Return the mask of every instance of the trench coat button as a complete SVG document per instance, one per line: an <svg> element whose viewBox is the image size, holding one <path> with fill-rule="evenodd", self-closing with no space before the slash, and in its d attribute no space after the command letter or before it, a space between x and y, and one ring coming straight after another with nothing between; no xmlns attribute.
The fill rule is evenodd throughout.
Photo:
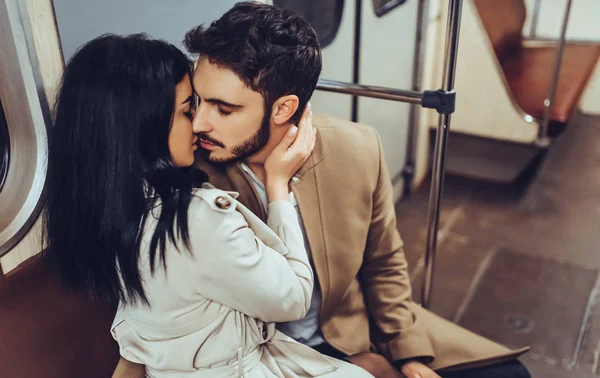
<svg viewBox="0 0 600 378"><path fill-rule="evenodd" d="M264 340L266 340L268 337L268 330L266 325L264 325L263 328L262 335Z"/></svg>
<svg viewBox="0 0 600 378"><path fill-rule="evenodd" d="M227 198L223 196L218 196L215 200L215 204L218 208L223 209L228 209L230 208L232 204L230 200Z"/></svg>

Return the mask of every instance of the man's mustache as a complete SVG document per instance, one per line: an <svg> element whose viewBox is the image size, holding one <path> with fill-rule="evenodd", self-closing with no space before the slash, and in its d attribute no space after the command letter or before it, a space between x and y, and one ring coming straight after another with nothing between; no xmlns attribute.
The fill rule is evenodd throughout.
<svg viewBox="0 0 600 378"><path fill-rule="evenodd" d="M209 136L208 134L204 133L198 133L199 142L200 141L204 141L222 148L225 148L225 144Z"/></svg>

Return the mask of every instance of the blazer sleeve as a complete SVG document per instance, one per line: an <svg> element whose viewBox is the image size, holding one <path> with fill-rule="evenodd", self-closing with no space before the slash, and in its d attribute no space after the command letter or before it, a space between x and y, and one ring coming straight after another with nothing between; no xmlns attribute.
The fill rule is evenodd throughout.
<svg viewBox="0 0 600 378"><path fill-rule="evenodd" d="M252 317L267 322L280 322L297 320L305 316L310 306L313 283L313 275L305 248L296 210L290 201L273 201L268 208L268 225L276 235L267 229L267 234L277 242L271 240L268 245L255 234L242 214L233 206L225 210L216 208L210 203L206 205L190 217L190 227L190 247L195 256L193 269L198 292L203 296ZM260 226L268 227L261 221Z"/></svg>
<svg viewBox="0 0 600 378"><path fill-rule="evenodd" d="M408 273L408 266L397 227L392 185L379 137L374 130L379 150L379 172L376 188L373 194L373 206L363 264L360 275L369 312L375 327L372 336L373 341L385 357L392 362L413 358L420 358L431 362L434 357L433 347L420 320L411 309L413 307L410 281Z"/></svg>

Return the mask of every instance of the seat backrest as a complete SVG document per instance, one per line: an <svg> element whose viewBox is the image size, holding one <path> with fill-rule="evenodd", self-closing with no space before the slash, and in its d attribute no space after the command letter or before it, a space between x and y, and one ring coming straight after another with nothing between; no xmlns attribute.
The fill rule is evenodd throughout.
<svg viewBox="0 0 600 378"><path fill-rule="evenodd" d="M502 63L516 52L522 48L522 32L527 13L524 0L472 0L477 10L484 27L492 44L499 61Z"/></svg>
<svg viewBox="0 0 600 378"><path fill-rule="evenodd" d="M110 333L110 328L117 306L97 301L92 301L80 293L74 293L64 290L45 255L40 254L24 262L0 280L0 367L2 377L21 378L41 377L50 378L103 378L110 377L118 360L118 348Z"/></svg>

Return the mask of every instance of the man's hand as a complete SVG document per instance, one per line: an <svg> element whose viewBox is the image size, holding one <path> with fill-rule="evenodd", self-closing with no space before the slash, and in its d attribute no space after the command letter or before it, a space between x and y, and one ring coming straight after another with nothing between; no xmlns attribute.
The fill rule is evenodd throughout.
<svg viewBox="0 0 600 378"><path fill-rule="evenodd" d="M440 376L427 366L422 363L418 361L410 361L404 364L403 363L401 370L403 375L407 378L441 378Z"/></svg>
<svg viewBox="0 0 600 378"><path fill-rule="evenodd" d="M266 173L266 180L265 184L269 203L276 200L285 200L289 199L289 182L310 156L314 148L316 140L316 129L312 124L312 112L310 104L308 104L299 123L298 127L294 126L288 131L281 141L272 151L266 159L264 164L264 168Z"/></svg>

